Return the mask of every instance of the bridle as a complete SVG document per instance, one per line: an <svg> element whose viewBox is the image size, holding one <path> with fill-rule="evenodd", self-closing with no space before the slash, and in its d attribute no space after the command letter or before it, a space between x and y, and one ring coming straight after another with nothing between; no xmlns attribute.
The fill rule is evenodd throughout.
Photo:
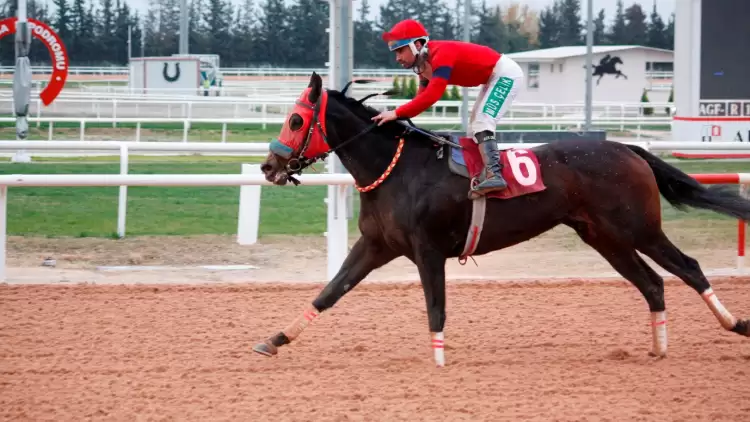
<svg viewBox="0 0 750 422"><path fill-rule="evenodd" d="M377 127L377 123L371 124L357 134L333 148L329 148L328 151L319 154L309 158L303 156L308 148L315 130L319 130L324 142L329 146L328 137L323 128L319 118L321 105L323 96L321 94L314 105L295 100L295 105L313 110L313 117L306 137L301 146L297 155L289 160L285 167L287 178L297 186L301 182L293 176L300 173L306 168L321 160L325 160L330 154L335 152L351 142L358 139ZM342 92L343 94L346 89L352 83L351 81Z"/></svg>
<svg viewBox="0 0 750 422"><path fill-rule="evenodd" d="M314 133L317 129L326 145L330 145L321 121L320 116L323 94L321 94L313 105L298 100L294 101L296 105L313 111L312 121L305 138L296 155L288 160L285 169L287 179L297 186L301 183L294 175L299 174L308 167L319 161L324 160L331 154L367 134L378 126L377 122L372 123L358 133L342 142L335 147L309 158L304 156L309 147ZM359 192L367 192L382 184L392 171L399 159L403 150L405 136L412 132L421 133L439 144L447 144L456 148L463 149L461 145L415 127L411 121L407 119L410 125L406 125L403 121L396 121L405 127L404 133L399 136L399 143L392 160L382 175L371 184L365 187L355 186ZM345 95L346 91L352 83L369 83L373 80L355 80L347 83L340 92ZM370 94L357 101L361 103L374 96L381 95L392 95L392 90L381 93Z"/></svg>

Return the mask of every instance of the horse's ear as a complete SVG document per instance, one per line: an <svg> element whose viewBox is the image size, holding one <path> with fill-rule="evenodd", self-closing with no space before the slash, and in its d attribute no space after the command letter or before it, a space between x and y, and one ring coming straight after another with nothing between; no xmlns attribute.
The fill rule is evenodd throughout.
<svg viewBox="0 0 750 422"><path fill-rule="evenodd" d="M314 87L314 82L316 78L319 78L319 76L314 70L311 75L311 77L308 86L310 88Z"/></svg>
<svg viewBox="0 0 750 422"><path fill-rule="evenodd" d="M316 103L321 94L322 90L322 78L315 72L313 72L308 86L311 90L308 96L308 101L312 103Z"/></svg>

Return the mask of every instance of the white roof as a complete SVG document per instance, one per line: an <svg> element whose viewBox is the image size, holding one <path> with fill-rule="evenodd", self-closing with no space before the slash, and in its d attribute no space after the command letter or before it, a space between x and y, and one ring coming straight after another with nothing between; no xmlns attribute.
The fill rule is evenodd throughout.
<svg viewBox="0 0 750 422"><path fill-rule="evenodd" d="M527 62L530 61L551 61L570 57L586 55L588 47L584 46L566 46L528 51L513 53L508 53L507 56L517 61ZM596 46L592 46L592 54L603 54L612 52L636 49L644 49L672 53L674 51L637 45L610 45Z"/></svg>

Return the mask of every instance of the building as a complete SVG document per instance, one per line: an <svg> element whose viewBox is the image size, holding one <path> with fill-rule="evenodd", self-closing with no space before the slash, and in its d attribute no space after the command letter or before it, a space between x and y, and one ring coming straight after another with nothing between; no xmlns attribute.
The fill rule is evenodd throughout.
<svg viewBox="0 0 750 422"><path fill-rule="evenodd" d="M673 118L672 136L675 141L686 142L750 142L750 85L747 81L750 59L748 42L750 38L750 26L747 21L750 14L750 0L679 0L675 8L675 57L676 61L675 96L676 113ZM711 154L701 153L704 158L716 153L726 157L725 151L712 151ZM742 153L746 155L747 151L736 151L732 154Z"/></svg>
<svg viewBox="0 0 750 422"><path fill-rule="evenodd" d="M640 103L644 88L647 92L649 101L662 103L668 101L672 84L673 58L673 51L641 46L592 46L593 83L593 102L632 103ZM506 54L520 64L527 76L515 102L524 103L572 104L585 102L586 84L586 46L567 46Z"/></svg>

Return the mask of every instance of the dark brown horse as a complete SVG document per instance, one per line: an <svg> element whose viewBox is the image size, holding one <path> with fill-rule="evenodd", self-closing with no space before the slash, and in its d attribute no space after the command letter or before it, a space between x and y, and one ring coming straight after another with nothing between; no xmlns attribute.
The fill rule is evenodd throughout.
<svg viewBox="0 0 750 422"><path fill-rule="evenodd" d="M279 347L293 341L317 315L333 306L372 271L403 255L416 264L423 288L436 363L444 365L443 331L446 320L445 260L462 255L469 231L473 204L467 197L470 180L450 165L455 147L441 145L421 132L405 132L405 126L394 121L375 128L370 119L378 112L336 90L323 90L321 78L313 73L310 83L288 117L279 139L271 143L271 151L261 169L269 181L282 185L300 170L334 150L355 180L360 191L359 237L337 274L302 313L287 328L253 347L256 352L269 356L276 355ZM750 219L750 202L724 187L705 188L688 175L641 148L608 141L553 142L531 149L538 162L545 189L505 199L486 198L486 223L473 254L480 255L524 242L561 224L569 226L641 292L652 315L653 339L650 355L664 357L667 351L664 281L636 252L641 251L700 294L723 328L750 337L750 324L733 316L720 303L696 260L682 253L661 230L660 194L678 209L687 206L702 208L745 220Z"/></svg>

